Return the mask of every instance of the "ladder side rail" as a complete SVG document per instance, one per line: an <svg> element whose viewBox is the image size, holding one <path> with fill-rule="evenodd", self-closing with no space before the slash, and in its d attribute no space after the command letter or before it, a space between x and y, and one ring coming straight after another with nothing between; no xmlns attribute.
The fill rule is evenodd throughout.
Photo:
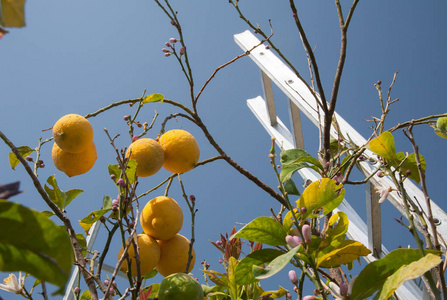
<svg viewBox="0 0 447 300"><path fill-rule="evenodd" d="M267 112L265 108L265 101L259 96L256 98L247 100L247 105L271 137L275 137L277 145L287 150L294 148L292 133L289 131L278 117L278 124L274 126L270 126ZM359 241L366 246L368 243L368 237L366 233L368 229L367 226L362 219L350 205L345 198L342 203L334 212L343 211L348 217L350 221L347 235L350 239ZM400 298L411 300L421 300L423 293L413 281L407 281L395 291ZM297 171L304 180L309 179L313 181L320 179L319 174L310 169L302 169ZM377 259L371 254L363 258L369 263ZM380 257L384 256L389 252L382 244Z"/></svg>

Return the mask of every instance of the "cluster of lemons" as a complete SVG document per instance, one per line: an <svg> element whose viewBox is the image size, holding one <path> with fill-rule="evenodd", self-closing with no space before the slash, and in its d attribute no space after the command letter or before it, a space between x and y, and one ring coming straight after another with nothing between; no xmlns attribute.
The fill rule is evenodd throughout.
<svg viewBox="0 0 447 300"><path fill-rule="evenodd" d="M170 197L160 196L149 201L145 206L141 213L140 220L144 233L137 236L140 260L140 274L144 275L151 271L155 268L161 275L165 277L175 273L185 272L188 261L190 245L190 241L185 237L177 233L181 230L183 223L183 213L178 203ZM128 249L128 255L131 262L131 272L132 276L137 276L137 268L133 244ZM191 252L192 258L187 272L191 271L195 262L195 253L192 247ZM127 272L129 265L125 261L121 266L121 271ZM118 254L119 259L122 255L124 251L122 246Z"/></svg>
<svg viewBox="0 0 447 300"><path fill-rule="evenodd" d="M88 171L92 168L97 158L96 146L93 141L93 129L89 121L82 116L75 114L68 114L59 119L54 125L52 131L54 140L54 144L52 150L52 160L57 169L63 172L70 177L86 173Z"/></svg>
<svg viewBox="0 0 447 300"><path fill-rule="evenodd" d="M190 241L185 237L179 234L183 224L183 213L178 203L170 197L160 196L149 201L142 211L140 219L144 233L137 236L136 241L138 243L140 260L140 274L144 275L156 268L159 273L165 277L172 274L191 271L195 262L195 253L191 246L191 260L188 270L186 270L190 249ZM197 141L190 133L184 130L175 129L166 132L158 140L147 138L135 139L127 149L126 157L137 162L136 176L145 177L153 175L163 167L173 173L186 173L195 167L199 159L200 151ZM96 148L93 142L93 130L91 124L85 117L75 114L68 114L59 119L53 127L53 137L55 142L51 153L55 167L70 177L86 173L92 168L97 158ZM132 276L137 276L136 254L132 244L128 250ZM128 265L125 261L121 266L122 272L127 272ZM121 257L124 250L122 246L118 255Z"/></svg>

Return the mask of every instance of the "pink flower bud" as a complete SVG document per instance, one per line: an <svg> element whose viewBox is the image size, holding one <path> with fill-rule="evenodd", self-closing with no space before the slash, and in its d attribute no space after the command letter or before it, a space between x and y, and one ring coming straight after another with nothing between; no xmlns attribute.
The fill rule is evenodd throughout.
<svg viewBox="0 0 447 300"><path fill-rule="evenodd" d="M176 24L174 20L172 20L170 21L171 25L175 26Z"/></svg>
<svg viewBox="0 0 447 300"><path fill-rule="evenodd" d="M381 81L380 79L378 82L377 80L377 85L379 85L380 86L382 82Z"/></svg>
<svg viewBox="0 0 447 300"><path fill-rule="evenodd" d="M113 181L116 177L115 174L111 174L110 177Z"/></svg>
<svg viewBox="0 0 447 300"><path fill-rule="evenodd" d="M75 287L73 292L74 292L75 295L78 295L80 292L80 288L79 287Z"/></svg>
<svg viewBox="0 0 447 300"><path fill-rule="evenodd" d="M265 48L267 50L268 50L272 47L270 45L266 45Z"/></svg>
<svg viewBox="0 0 447 300"><path fill-rule="evenodd" d="M186 50L186 48L185 47L181 47L179 52L181 56L182 55L185 54Z"/></svg>
<svg viewBox="0 0 447 300"><path fill-rule="evenodd" d="M168 57L172 54L170 53L165 53L164 56L166 57Z"/></svg>
<svg viewBox="0 0 447 300"><path fill-rule="evenodd" d="M286 237L286 241L289 246L293 248L294 248L302 244L302 243L299 237L298 236L294 236L288 235Z"/></svg>
<svg viewBox="0 0 447 300"><path fill-rule="evenodd" d="M170 50L165 48L162 48L162 51L166 53L169 52L170 52Z"/></svg>
<svg viewBox="0 0 447 300"><path fill-rule="evenodd" d="M129 117L128 115L125 115L123 118L124 121L128 121Z"/></svg>
<svg viewBox="0 0 447 300"><path fill-rule="evenodd" d="M134 142L138 140L140 138L137 136L133 136L132 138L132 142Z"/></svg>
<svg viewBox="0 0 447 300"><path fill-rule="evenodd" d="M170 43L168 42L167 43L166 41L165 46L169 47L172 47Z"/></svg>
<svg viewBox="0 0 447 300"><path fill-rule="evenodd" d="M217 240L216 243L216 245L221 246L222 244L223 243L219 240Z"/></svg>
<svg viewBox="0 0 447 300"><path fill-rule="evenodd" d="M119 205L119 201L117 199L113 199L112 201L112 205L118 206Z"/></svg>
<svg viewBox="0 0 447 300"><path fill-rule="evenodd" d="M32 160L34 159L30 156L26 156L26 158L25 159L30 162L34 161Z"/></svg>
<svg viewBox="0 0 447 300"><path fill-rule="evenodd" d="M104 279L104 285L107 286L108 286L110 282L108 282L110 281L106 279L105 281Z"/></svg>
<svg viewBox="0 0 447 300"><path fill-rule="evenodd" d="M39 166L40 168L44 168L45 166L44 162L43 164L42 162Z"/></svg>
<svg viewBox="0 0 447 300"><path fill-rule="evenodd" d="M305 243L307 243L307 244L311 242L311 227L307 224L306 224L302 226L302 233Z"/></svg>
<svg viewBox="0 0 447 300"><path fill-rule="evenodd" d="M298 278L296 272L294 270L290 270L288 274L290 280L294 285L298 284Z"/></svg>
<svg viewBox="0 0 447 300"><path fill-rule="evenodd" d="M189 198L189 199L191 202L195 202L196 199L194 195L190 195Z"/></svg>
<svg viewBox="0 0 447 300"><path fill-rule="evenodd" d="M296 18L297 16L297 14L295 13L293 13L293 18Z"/></svg>
<svg viewBox="0 0 447 300"><path fill-rule="evenodd" d="M347 294L348 290L348 284L346 282L342 282L340 285L340 294L343 296Z"/></svg>
<svg viewBox="0 0 447 300"><path fill-rule="evenodd" d="M121 187L124 187L125 186L125 182L124 179L120 178L117 183L119 183L117 184Z"/></svg>
<svg viewBox="0 0 447 300"><path fill-rule="evenodd" d="M171 38L170 37L169 42L173 44L177 42L177 39L175 38Z"/></svg>
<svg viewBox="0 0 447 300"><path fill-rule="evenodd" d="M301 299L304 300L314 300L318 299L316 296L312 295L309 295L305 296Z"/></svg>

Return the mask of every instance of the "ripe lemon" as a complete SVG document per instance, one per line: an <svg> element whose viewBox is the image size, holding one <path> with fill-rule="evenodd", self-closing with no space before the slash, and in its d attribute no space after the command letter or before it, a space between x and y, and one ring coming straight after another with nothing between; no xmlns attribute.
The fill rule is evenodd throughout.
<svg viewBox="0 0 447 300"><path fill-rule="evenodd" d="M88 171L92 168L97 158L97 154L95 145L92 141L88 148L82 152L78 153L70 153L63 151L55 142L52 149L52 158L53 162L57 169L63 172L70 177L86 173Z"/></svg>
<svg viewBox="0 0 447 300"><path fill-rule="evenodd" d="M163 166L165 169L173 173L184 173L189 171L195 167L199 159L200 151L198 144L194 137L188 132L184 130L169 130L160 137L159 141L165 153L165 158Z"/></svg>
<svg viewBox="0 0 447 300"><path fill-rule="evenodd" d="M158 300L204 300L204 294L201 286L199 282L188 275L184 273L177 273L168 276L164 278L160 285L158 295Z"/></svg>
<svg viewBox="0 0 447 300"><path fill-rule="evenodd" d="M145 177L150 176L158 172L161 168L163 164L164 158L164 153L162 148L158 142L152 139L147 138L143 138L137 140L130 145L126 152L126 158L130 155L130 159L134 159L137 163L137 168L136 175L141 177Z"/></svg>
<svg viewBox="0 0 447 300"><path fill-rule="evenodd" d="M63 151L71 153L78 153L82 152L88 148L91 144L93 140L93 129L90 123L87 119L80 115L74 114L68 114L59 119L54 125L52 131L54 140L56 143Z"/></svg>
<svg viewBox="0 0 447 300"><path fill-rule="evenodd" d="M156 267L157 271L163 276L165 277L175 273L185 272L186 267L188 260L188 254L190 242L187 238L179 234L171 239L167 240L162 240L158 241L160 248L160 259ZM193 248L192 250L192 259L188 271L188 273L193 269L195 261L195 253Z"/></svg>
<svg viewBox="0 0 447 300"><path fill-rule="evenodd" d="M172 238L179 232L182 227L183 221L183 214L180 206L175 200L169 197L161 196L151 200L146 204L141 213L140 220L142 226L145 233L159 240L167 240Z"/></svg>
<svg viewBox="0 0 447 300"><path fill-rule="evenodd" d="M141 276L146 274L153 270L159 261L160 257L160 248L156 240L150 236L143 234L138 234L138 243L140 258L140 272ZM136 264L135 251L132 243L128 250L128 255L131 262L131 276L137 276L137 268ZM128 269L127 260L124 260L120 268L122 272L126 273ZM118 259L120 258L125 248L121 247L118 254Z"/></svg>

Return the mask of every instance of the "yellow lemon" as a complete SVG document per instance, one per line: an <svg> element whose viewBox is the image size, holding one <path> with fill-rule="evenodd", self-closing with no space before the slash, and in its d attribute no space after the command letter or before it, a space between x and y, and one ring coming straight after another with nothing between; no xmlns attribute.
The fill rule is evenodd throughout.
<svg viewBox="0 0 447 300"><path fill-rule="evenodd" d="M146 204L141 213L140 220L142 226L145 233L159 240L167 240L172 238L179 232L182 227L183 221L183 214L180 206L175 200L169 197L161 196L151 200Z"/></svg>
<svg viewBox="0 0 447 300"><path fill-rule="evenodd" d="M138 243L140 259L140 275L142 276L148 273L153 270L159 261L160 257L160 248L156 240L150 236L143 234L139 234L137 239ZM137 274L137 268L136 264L135 251L132 243L128 250L128 255L131 262L131 275L135 277ZM124 260L120 268L122 272L126 273L128 269L127 260ZM125 248L121 247L118 254L118 260L122 255Z"/></svg>
<svg viewBox="0 0 447 300"><path fill-rule="evenodd" d="M88 171L92 168L97 158L97 154L95 145L92 141L88 148L82 152L78 153L70 153L63 151L55 142L52 149L52 158L53 162L57 169L63 172L70 177L86 173Z"/></svg>
<svg viewBox="0 0 447 300"><path fill-rule="evenodd" d="M161 275L165 277L175 273L185 272L188 260L188 254L189 250L190 242L187 238L179 234L178 234L173 238L168 240L164 240L158 241L160 248L160 259L156 267L157 270ZM192 251L192 259L189 267L186 273L189 273L193 269L195 261L195 253L193 248Z"/></svg>
<svg viewBox="0 0 447 300"><path fill-rule="evenodd" d="M80 115L74 114L68 114L59 119L54 125L52 131L54 140L56 143L63 151L71 153L78 153L82 152L88 148L91 144L93 140L93 129L90 123L87 119Z"/></svg>
<svg viewBox="0 0 447 300"><path fill-rule="evenodd" d="M200 151L198 144L194 137L188 132L184 130L170 130L162 135L159 140L159 142L165 153L165 158L163 166L165 169L173 173L184 173L189 171L195 167L199 159Z"/></svg>
<svg viewBox="0 0 447 300"><path fill-rule="evenodd" d="M136 175L141 177L145 177L150 176L158 172L161 168L163 164L164 158L164 153L162 148L158 142L152 139L147 138L143 138L137 140L130 145L126 152L126 158L130 155L130 159L134 159L137 163L137 168Z"/></svg>

